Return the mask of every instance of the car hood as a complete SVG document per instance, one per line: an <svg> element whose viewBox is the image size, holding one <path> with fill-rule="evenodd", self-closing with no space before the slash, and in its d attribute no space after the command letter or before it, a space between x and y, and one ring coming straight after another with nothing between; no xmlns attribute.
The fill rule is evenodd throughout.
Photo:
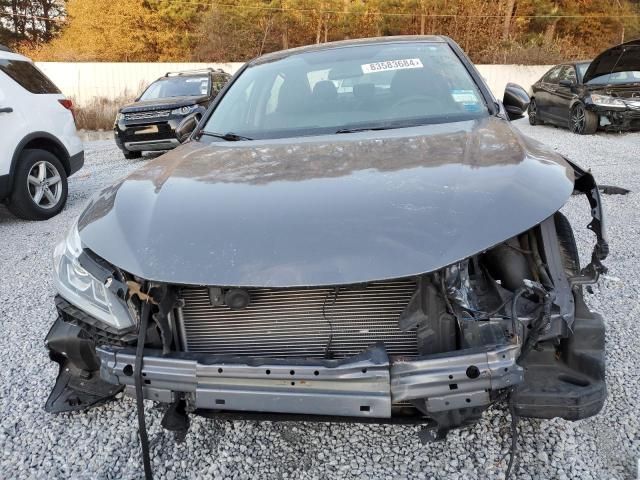
<svg viewBox="0 0 640 480"><path fill-rule="evenodd" d="M583 77L583 82L585 84L594 78L612 73L631 71L640 71L640 39L621 44L604 51L591 62Z"/></svg>
<svg viewBox="0 0 640 480"><path fill-rule="evenodd" d="M490 117L480 120L380 131L280 140L202 143L192 141L158 158L94 197L77 223L83 245L121 269L149 280L195 285L287 287L347 284L402 277L433 271L477 253L526 230L553 214L566 202L573 189L573 169L560 156L522 135L504 119Z"/></svg>
<svg viewBox="0 0 640 480"><path fill-rule="evenodd" d="M181 96L177 97L174 97L148 100L131 103L119 109L121 113L127 113L149 111L163 109L173 109L196 104L206 100L207 96Z"/></svg>

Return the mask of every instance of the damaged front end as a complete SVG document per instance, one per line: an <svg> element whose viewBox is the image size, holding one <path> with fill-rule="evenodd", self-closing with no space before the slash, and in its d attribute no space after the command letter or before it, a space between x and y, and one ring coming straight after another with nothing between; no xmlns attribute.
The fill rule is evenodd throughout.
<svg viewBox="0 0 640 480"><path fill-rule="evenodd" d="M83 249L75 224L65 239L56 249L54 256L54 280L59 293L55 298L58 315L45 340L51 360L59 364L59 373L54 388L45 404L45 410L54 413L87 409L107 402L123 390L122 386L110 384L99 376L100 361L96 354L96 346L105 343L120 346L132 345L136 337L136 315L133 307L126 299L129 293L122 273Z"/></svg>
<svg viewBox="0 0 640 480"><path fill-rule="evenodd" d="M620 132L635 131L640 130L640 87L636 86L631 88L604 88L590 89L591 95L588 99L585 107L599 116L599 126L606 131ZM599 103L595 103L593 99L595 96L599 102L608 102L605 104Z"/></svg>
<svg viewBox="0 0 640 480"><path fill-rule="evenodd" d="M607 393L604 381L604 325L601 317L586 308L581 286L596 282L608 252L598 188L591 175L575 166L575 190L588 198L593 219L588 227L597 237L590 264L581 270L573 234L567 219L559 212L517 236L437 271L407 278L358 284L300 288L253 288L175 285L146 281L113 267L82 246L75 230L56 254L59 317L45 340L52 359L60 364L60 374L45 408L51 412L78 410L105 403L125 388L131 394L137 386L141 398L172 404L164 425L173 430L184 430L188 412L227 418L282 418L421 423L429 425L432 439L441 438L449 429L475 422L490 404L508 397L518 416L580 420L600 411Z"/></svg>

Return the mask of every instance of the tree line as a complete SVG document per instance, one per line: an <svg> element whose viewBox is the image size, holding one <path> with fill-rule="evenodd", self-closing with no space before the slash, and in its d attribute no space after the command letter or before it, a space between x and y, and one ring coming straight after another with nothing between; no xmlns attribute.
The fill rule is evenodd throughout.
<svg viewBox="0 0 640 480"><path fill-rule="evenodd" d="M58 0L0 0L0 44L11 45L20 44L27 46L34 47L44 42L50 41L60 30L63 24L60 20L64 20L65 14L65 3Z"/></svg>
<svg viewBox="0 0 640 480"><path fill-rule="evenodd" d="M0 0L0 42L11 43L25 53L39 60L62 61L244 61L264 53L297 46L352 38L410 34L441 34L453 37L476 63L506 63L545 64L572 59L587 58L612 45L640 36L640 0L65 0Z"/></svg>

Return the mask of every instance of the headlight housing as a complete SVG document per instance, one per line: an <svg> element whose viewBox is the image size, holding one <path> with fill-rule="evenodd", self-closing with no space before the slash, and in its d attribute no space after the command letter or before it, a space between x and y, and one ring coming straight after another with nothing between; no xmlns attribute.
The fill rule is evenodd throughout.
<svg viewBox="0 0 640 480"><path fill-rule="evenodd" d="M93 317L118 330L124 329L133 326L134 322L124 301L108 289L112 279L107 279L104 283L80 265L79 258L83 251L77 225L75 223L63 241L56 246L53 257L54 263L54 283L59 294L69 302Z"/></svg>
<svg viewBox="0 0 640 480"><path fill-rule="evenodd" d="M613 97L605 95L595 94L591 93L591 99L594 104L599 106L610 107L624 107L626 106L624 102L618 98Z"/></svg>
<svg viewBox="0 0 640 480"><path fill-rule="evenodd" d="M187 115L197 110L200 107L197 105L193 105L189 106L185 106L180 108L174 109L171 112L172 115Z"/></svg>

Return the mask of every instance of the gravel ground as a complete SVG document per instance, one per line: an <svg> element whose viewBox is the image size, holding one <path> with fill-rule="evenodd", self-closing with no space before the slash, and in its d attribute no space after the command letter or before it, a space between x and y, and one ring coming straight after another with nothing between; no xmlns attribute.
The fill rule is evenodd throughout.
<svg viewBox="0 0 640 480"><path fill-rule="evenodd" d="M48 478L117 479L142 478L134 403L130 398L80 414L47 415L42 408L57 373L57 367L49 361L42 341L55 317L51 271L51 252L91 194L149 159L125 161L111 141L87 141L85 168L70 180L70 199L64 212L52 220L41 223L18 221L0 206L0 316L3 328L0 337L0 478ZM454 479L503 478L510 436L507 415L502 407L491 408L480 423L472 428L451 433L445 443L422 446L417 440L415 427L292 423L218 422L194 417L186 442L178 446L160 427L161 412L148 403L147 416L156 478L289 478L302 479L347 478L450 478ZM607 376L609 395L605 408L598 416L580 422L525 420L521 422L520 459L516 479L613 479L636 478L636 464L640 457L638 353L640 349L640 328L636 316L640 314L640 254L638 250L640 223L640 174L640 134L579 136L551 127L531 127L522 120L516 123L526 134L542 141L593 171L599 182L632 188L630 196L604 196L611 250L607 264L611 271L586 299L592 308L605 314L607 325ZM574 225L583 262L587 260L593 244L592 234L583 228L589 221L585 198L572 198L564 210Z"/></svg>

